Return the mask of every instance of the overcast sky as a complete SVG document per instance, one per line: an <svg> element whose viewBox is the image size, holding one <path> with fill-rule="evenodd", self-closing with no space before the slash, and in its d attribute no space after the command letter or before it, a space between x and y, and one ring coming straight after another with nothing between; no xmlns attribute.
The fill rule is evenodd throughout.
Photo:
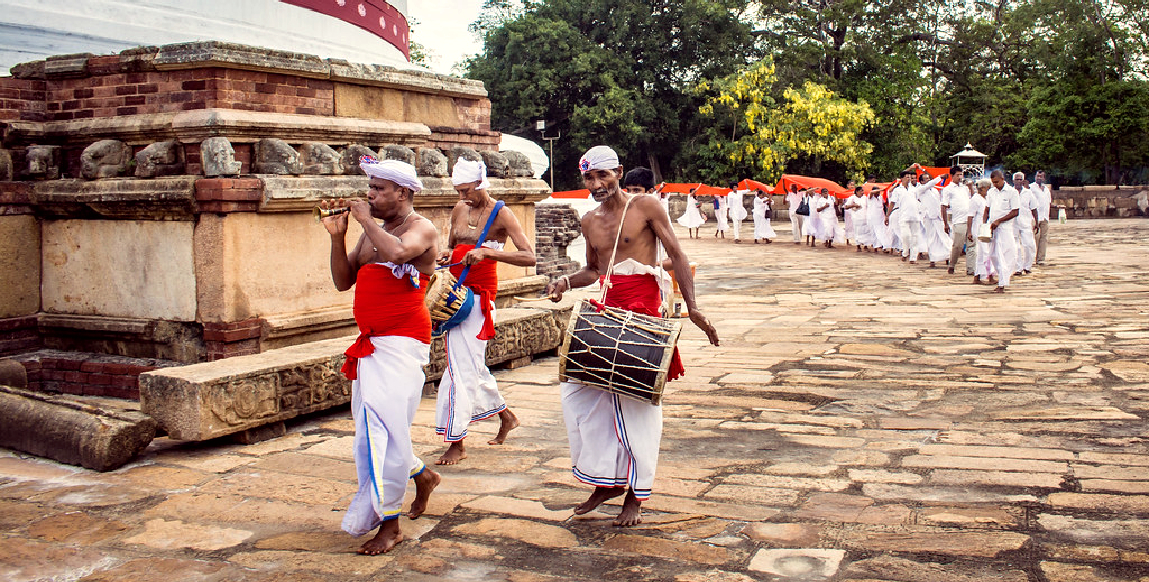
<svg viewBox="0 0 1149 582"><path fill-rule="evenodd" d="M468 26L477 19L483 0L408 0L407 5L410 16L415 20L413 40L424 45L433 56L430 67L438 73L450 74L453 65L467 57L480 51L481 45L472 33L468 30Z"/></svg>

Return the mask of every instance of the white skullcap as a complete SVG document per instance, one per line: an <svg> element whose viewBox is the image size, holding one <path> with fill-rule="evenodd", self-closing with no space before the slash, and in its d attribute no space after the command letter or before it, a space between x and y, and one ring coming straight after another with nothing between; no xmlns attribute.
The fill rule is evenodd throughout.
<svg viewBox="0 0 1149 582"><path fill-rule="evenodd" d="M481 161L475 161L459 157L455 163L452 172L452 182L454 186L475 182L481 182L476 189L483 190L489 188L490 184L487 178L486 165Z"/></svg>
<svg viewBox="0 0 1149 582"><path fill-rule="evenodd" d="M1012 178L1015 180L1024 179L1026 175L1022 172L1017 172L1012 175Z"/></svg>
<svg viewBox="0 0 1149 582"><path fill-rule="evenodd" d="M602 145L593 147L584 154L580 160L579 165L579 172L586 172L592 170L616 170L619 166L619 160L616 152L608 146Z"/></svg>
<svg viewBox="0 0 1149 582"><path fill-rule="evenodd" d="M393 182L397 185L417 192L423 190L423 185L418 177L414 166L408 163L397 160L377 160L369 156L362 156L360 160L360 167L369 177L387 180Z"/></svg>

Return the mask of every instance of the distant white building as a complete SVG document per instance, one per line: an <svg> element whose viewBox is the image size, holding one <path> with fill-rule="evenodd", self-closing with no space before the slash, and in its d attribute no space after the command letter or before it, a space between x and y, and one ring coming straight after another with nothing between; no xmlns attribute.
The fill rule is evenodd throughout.
<svg viewBox="0 0 1149 582"><path fill-rule="evenodd" d="M57 2L42 0L0 0L0 75L7 75L10 68L19 63L44 59L51 56L74 53L110 54L138 46L159 45L202 40L217 40L347 60L352 62L381 64L402 68L421 69L409 63L401 47L407 47L407 0L80 0ZM391 42L373 33L387 34ZM317 7L322 13L298 5Z"/></svg>

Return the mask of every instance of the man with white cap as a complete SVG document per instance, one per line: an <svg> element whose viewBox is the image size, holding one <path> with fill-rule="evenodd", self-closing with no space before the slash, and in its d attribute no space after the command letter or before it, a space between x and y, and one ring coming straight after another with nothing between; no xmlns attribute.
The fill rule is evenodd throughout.
<svg viewBox="0 0 1149 582"><path fill-rule="evenodd" d="M350 208L345 212L322 219L331 237L330 267L334 284L340 292L355 287L353 310L361 335L347 351L343 372L352 382L353 448L359 487L343 520L342 529L358 537L378 527L378 533L358 551L371 556L388 551L403 539L398 520L408 479L413 479L417 490L408 515L413 519L424 513L431 492L442 478L414 455L409 431L419 404L425 379L422 367L429 362L430 316L424 304L424 291L438 256L438 232L431 221L413 211L413 195L423 188L412 165L396 160L377 161L365 155L360 165L369 177L368 198L320 203L323 208ZM365 231L349 254L344 244L351 216Z"/></svg>
<svg viewBox="0 0 1149 582"><path fill-rule="evenodd" d="M596 146L585 153L578 165L585 185L600 206L583 217L580 228L587 242L587 264L581 271L550 283L546 291L553 301L559 301L565 291L597 282L600 275L607 274L605 305L658 317L663 293L656 256L658 243L662 244L673 265L674 273L691 321L705 332L712 345L719 344L716 329L697 308L689 263L673 232L668 218L656 201L648 196L629 197L619 186L624 172L616 153L608 146ZM609 499L625 494L622 510L614 522L617 526L631 526L641 522L641 502L649 497L653 485L661 435L662 418L660 406L625 397L576 382L561 383L563 411L571 447L572 471L578 480L596 487L590 498L573 510L577 515L588 513ZM667 376L673 380L684 373L676 348Z"/></svg>
<svg viewBox="0 0 1149 582"><path fill-rule="evenodd" d="M451 272L458 280L464 268L470 267L463 283L475 293L475 306L459 325L448 330L445 335L447 365L438 388L435 430L451 445L436 463L440 465L456 464L467 456L464 445L470 423L498 416L500 421L499 433L487 444L502 445L510 431L520 424L508 408L486 363L487 342L494 337L494 303L498 288L497 262L526 267L535 266L536 259L530 242L512 211L503 205L496 214L497 201L488 194L489 183L484 162L459 158L452 169L452 182L459 195L459 201L452 211L448 241L451 251L442 255L439 263L450 266ZM485 240L480 244L477 238L489 222L490 226ZM509 237L516 250L504 249Z"/></svg>

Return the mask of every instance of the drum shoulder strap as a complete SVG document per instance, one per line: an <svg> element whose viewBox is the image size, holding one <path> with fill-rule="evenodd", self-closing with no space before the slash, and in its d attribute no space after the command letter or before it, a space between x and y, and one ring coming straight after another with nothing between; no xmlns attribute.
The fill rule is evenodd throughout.
<svg viewBox="0 0 1149 582"><path fill-rule="evenodd" d="M505 204L503 200L498 200L493 208L483 229L479 235L475 245L476 249L480 248L484 243L488 233L499 213ZM470 269L470 265L467 265L460 274L457 284L462 285Z"/></svg>
<svg viewBox="0 0 1149 582"><path fill-rule="evenodd" d="M611 277L613 273L617 251L626 214L633 197L628 196L627 200L620 218L619 224L607 272L604 279L603 289L601 302L605 305L606 296L612 284Z"/></svg>

